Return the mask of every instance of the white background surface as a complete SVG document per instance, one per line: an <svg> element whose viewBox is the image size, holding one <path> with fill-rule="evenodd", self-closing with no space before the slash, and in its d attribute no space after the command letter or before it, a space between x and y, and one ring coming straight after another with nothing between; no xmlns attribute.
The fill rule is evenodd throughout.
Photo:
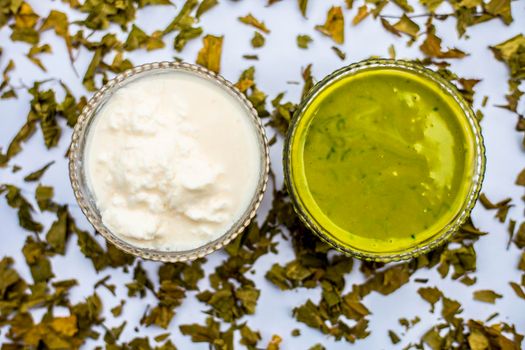
<svg viewBox="0 0 525 350"><path fill-rule="evenodd" d="M317 80L339 67L375 55L388 57L388 46L394 43L398 58L422 58L418 47L423 38L410 48L406 47L407 37L397 38L383 29L379 21L369 17L356 27L350 24L357 11L359 0L352 10L344 10L346 39L341 49L348 54L344 63L329 49L334 43L314 30L314 25L324 23L327 9L334 4L343 5L343 1L310 1L307 20L301 16L295 1L283 1L265 8L265 1L249 0L238 2L222 0L220 4L202 17L201 22L205 33L225 36L221 72L229 80L236 81L242 70L255 64L257 85L272 98L281 91L287 91L286 99L298 101L302 86L288 83L301 80L301 68L313 62L313 73ZM410 282L393 294L385 297L373 292L363 303L371 310L370 325L371 335L353 345L335 341L291 318L292 310L310 298L315 302L319 301L320 289L312 290L300 289L282 292L265 280L264 275L274 262L284 263L294 258L289 242L280 241L278 255L268 254L256 261L253 278L261 292L256 314L240 320L262 333L261 348L266 346L273 333L283 337L282 349L305 349L319 342L329 349L400 349L411 341L418 341L425 331L438 321L440 308L433 314L429 313L429 305L418 296L417 291L421 284ZM505 103L508 74L504 65L493 58L488 46L497 44L525 30L525 1L513 1L514 22L507 27L497 20L469 28L464 39L458 39L454 19L435 22L444 47L455 46L469 53L468 57L453 62L452 70L464 77L484 79L476 87L475 107L480 107L483 96L490 96L482 123L487 149L487 170L483 190L494 202L511 195L514 205L508 217L523 221L523 189L514 185L516 176L525 164L520 135L514 131L516 116L493 105ZM515 296L507 282L521 279L517 267L519 252L513 245L506 251L507 225L499 224L493 217L494 213L486 211L478 205L474 210L473 219L480 229L491 232L475 244L478 257L477 283L470 288L448 278L442 280L436 271L420 270L410 278L430 278L428 286L438 286L447 297L459 300L463 306L462 317L483 320L496 311L500 314L494 321L513 323L521 333L525 333L525 302ZM53 270L60 279L77 278L81 284L72 290L71 300L76 303L93 292L94 283L106 275L111 274L110 283L117 284L117 298L102 288L97 291L103 299L107 326L116 326L126 319L129 323L120 339L126 340L138 336L163 334L165 330L153 327L133 329L137 326L146 306L157 304L151 293L144 299L128 299L122 317L114 319L108 311L127 295L125 285L133 277L120 271L108 269L96 275L90 261L82 256L74 238L69 241L67 257L58 256L52 260ZM69 184L65 155L71 131L65 126L59 147L51 151L45 151L40 130L24 147L24 151L10 163L23 167L19 173L12 174L9 168L0 169L0 183L11 183L21 187L28 198L32 198L36 185L24 183L21 178L51 160L56 161L40 182L55 187L55 201L68 204L83 229L91 229L76 206ZM5 51L0 60L0 70L4 68L10 58L16 62L16 69L12 75L12 84L31 86L33 81L51 78L62 79L78 96L86 94L79 77L73 73L63 42L50 31L42 35L41 43L51 43L54 54L40 56L49 73L44 73L24 56L30 48L27 44L9 42L10 30L5 26L0 32L0 45ZM0 256L9 255L17 260L16 266L26 279L32 280L20 250L28 233L19 228L15 211L8 207L2 197L0 201ZM208 349L208 344L195 344L179 332L178 325L196 322L203 324L206 306L195 299L195 292L189 292L182 306L178 308L168 330L174 343L181 349ZM30 95L21 88L18 100L0 101L0 146L4 149L25 120L29 107ZM174 55L193 63L202 44L200 39L190 42L180 55L170 48L174 33L167 38L167 48L151 52L140 50L127 55L134 64L172 59ZM148 33L165 27L178 11L176 7L157 6L139 10L136 23ZM265 21L270 31L263 49L252 49L249 42L255 30L240 23L236 18L250 12ZM59 1L29 1L38 15L45 16L52 7L67 12L70 20L82 19L84 15L72 11ZM412 318L419 315L423 320L403 336L400 344L393 346L387 336L388 329L403 333L397 320L402 317ZM492 289L505 296L493 305L472 301L472 292L480 289ZM282 141L271 149L273 165L280 183L282 179L281 161ZM93 54L84 49L79 52L75 66L82 77ZM296 34L309 34L315 40L307 51L296 48ZM346 291L363 280L355 264L353 272L346 276ZM222 251L209 256L205 271L210 272L225 256ZM159 263L145 261L144 266L154 281ZM402 14L395 5L388 5L381 13L391 15ZM245 61L242 54L259 54L260 61ZM266 213L270 199L267 195L260 210L261 218ZM54 219L51 215L36 215L47 226ZM45 84L56 89L60 101L63 96L57 81ZM290 336L290 330L300 328L302 336L295 338ZM451 10L444 4L437 12L447 14ZM202 291L209 284L204 278L199 285ZM425 18L418 18L418 22L423 30ZM90 342L84 348L91 349L96 342ZM416 14L423 13L424 9L416 7ZM115 26L110 31L120 32Z"/></svg>

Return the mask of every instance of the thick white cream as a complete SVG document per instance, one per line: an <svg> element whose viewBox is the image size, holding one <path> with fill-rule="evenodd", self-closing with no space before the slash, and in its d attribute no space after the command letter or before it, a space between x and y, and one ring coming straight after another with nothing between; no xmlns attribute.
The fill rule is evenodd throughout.
<svg viewBox="0 0 525 350"><path fill-rule="evenodd" d="M187 250L199 247L220 237L243 215L254 196L261 172L260 163L261 152L257 139L257 132L245 107L224 88L195 74L183 72L170 72L140 78L117 90L97 115L89 134L86 151L88 183L94 195L104 225L124 240L140 247L171 251Z"/></svg>

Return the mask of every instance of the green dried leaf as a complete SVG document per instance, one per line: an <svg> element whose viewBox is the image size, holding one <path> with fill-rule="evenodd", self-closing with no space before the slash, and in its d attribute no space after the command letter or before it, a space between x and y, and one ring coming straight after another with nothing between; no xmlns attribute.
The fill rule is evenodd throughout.
<svg viewBox="0 0 525 350"><path fill-rule="evenodd" d="M17 210L18 218L20 226L25 229L34 232L41 232L43 228L42 224L34 220L32 215L33 211L33 207L25 198L21 193L21 190L17 187L13 185L2 185L0 188L0 194L6 191L5 197L9 206Z"/></svg>
<svg viewBox="0 0 525 350"><path fill-rule="evenodd" d="M179 12L172 22L168 25L164 31L163 30L164 35L172 32L178 30L185 28L190 27L196 22L195 18L191 16L191 13L197 5L199 1L197 0L186 0L184 4Z"/></svg>
<svg viewBox="0 0 525 350"><path fill-rule="evenodd" d="M256 350L258 342L261 340L261 336L259 332L258 331L254 331L247 326L246 323L245 323L240 326L241 341L240 339L241 344L246 346L248 350Z"/></svg>
<svg viewBox="0 0 525 350"><path fill-rule="evenodd" d="M40 169L33 172L24 177L24 181L29 182L35 182L40 180L49 167L55 163L55 161L51 161L45 165Z"/></svg>
<svg viewBox="0 0 525 350"><path fill-rule="evenodd" d="M525 292L520 285L514 282L509 282L510 285L514 291L516 295L520 298L525 300Z"/></svg>
<svg viewBox="0 0 525 350"><path fill-rule="evenodd" d="M298 5L302 15L306 18L307 7L308 5L308 0L298 0Z"/></svg>
<svg viewBox="0 0 525 350"><path fill-rule="evenodd" d="M513 20L511 10L511 0L491 0L485 5L484 3L484 8L486 12L494 16L500 17L506 25L511 24Z"/></svg>
<svg viewBox="0 0 525 350"><path fill-rule="evenodd" d="M211 35L206 35L203 39L203 48L199 52L196 61L196 63L216 73L219 73L220 69L222 49L223 37L219 37Z"/></svg>
<svg viewBox="0 0 525 350"><path fill-rule="evenodd" d="M68 236L68 214L67 207L63 207L58 210L57 215L57 220L53 222L48 231L46 235L46 241L50 246L52 251L59 254L64 255L65 252L66 240Z"/></svg>
<svg viewBox="0 0 525 350"><path fill-rule="evenodd" d="M401 340L399 336L393 331L389 329L388 334L391 341L394 345L400 342Z"/></svg>
<svg viewBox="0 0 525 350"><path fill-rule="evenodd" d="M22 252L30 269L33 279L34 283L46 282L54 276L51 268L51 264L46 254L46 247L44 242L38 242L33 239L34 238L30 236L26 238L26 242L22 250Z"/></svg>
<svg viewBox="0 0 525 350"><path fill-rule="evenodd" d="M134 24L131 30L125 43L124 44L124 48L128 51L132 51L141 48L150 51L162 48L166 45L163 43L162 38L163 33L159 31L155 31L150 37L141 29Z"/></svg>
<svg viewBox="0 0 525 350"><path fill-rule="evenodd" d="M426 301L431 304L431 312L434 312L435 306L436 303L440 300L443 295L441 291L435 287L423 287L418 289L418 294Z"/></svg>
<svg viewBox="0 0 525 350"><path fill-rule="evenodd" d="M367 6L366 5L362 5L362 6L358 8L358 12L354 18L353 17L352 23L354 26L358 24L366 18L370 13Z"/></svg>
<svg viewBox="0 0 525 350"><path fill-rule="evenodd" d="M174 47L178 52L182 51L188 41L197 38L201 35L203 31L201 27L186 27L188 28L183 28L177 35L175 38L174 43Z"/></svg>
<svg viewBox="0 0 525 350"><path fill-rule="evenodd" d="M265 37L258 32L256 31L255 30L254 35L251 40L251 43L252 47L257 48L264 46L265 42Z"/></svg>
<svg viewBox="0 0 525 350"><path fill-rule="evenodd" d="M516 185L523 186L525 186L525 167L519 174L516 179Z"/></svg>
<svg viewBox="0 0 525 350"><path fill-rule="evenodd" d="M58 208L56 204L52 200L54 195L54 191L53 187L48 186L44 186L39 184L35 192L35 198L37 202L38 206L41 211L56 211Z"/></svg>
<svg viewBox="0 0 525 350"><path fill-rule="evenodd" d="M403 14L399 21L392 26L398 31L406 34L415 39L418 35L420 28L418 24L413 21L405 14Z"/></svg>
<svg viewBox="0 0 525 350"><path fill-rule="evenodd" d="M203 0L197 9L196 14L196 18L200 18L202 15L203 14L208 11L212 8L218 4L218 0Z"/></svg>
<svg viewBox="0 0 525 350"><path fill-rule="evenodd" d="M435 28L432 23L428 23L426 37L424 41L420 46L420 50L426 55L430 57L443 58L462 58L466 56L464 52L456 48L453 48L443 52L441 45L442 40L435 35Z"/></svg>
<svg viewBox="0 0 525 350"><path fill-rule="evenodd" d="M342 50L335 46L332 46L331 48L341 60L345 60L346 58L346 52L345 54Z"/></svg>
<svg viewBox="0 0 525 350"><path fill-rule="evenodd" d="M237 18L243 23L252 26L260 30L265 33L270 33L270 30L266 27L265 23L261 21L256 18L250 13L248 15L241 17Z"/></svg>
<svg viewBox="0 0 525 350"><path fill-rule="evenodd" d="M341 7L331 7L327 14L327 17L324 25L316 25L315 29L319 31L323 34L332 38L336 43L340 44L344 44L344 18L343 13Z"/></svg>
<svg viewBox="0 0 525 350"><path fill-rule="evenodd" d="M493 304L495 303L496 299L502 298L502 295L495 292L491 290L478 290L473 293L473 296L474 300L480 301Z"/></svg>
<svg viewBox="0 0 525 350"><path fill-rule="evenodd" d="M307 35L298 35L296 41L297 39L297 44L299 48L306 49L307 49L309 44L313 41L311 37Z"/></svg>

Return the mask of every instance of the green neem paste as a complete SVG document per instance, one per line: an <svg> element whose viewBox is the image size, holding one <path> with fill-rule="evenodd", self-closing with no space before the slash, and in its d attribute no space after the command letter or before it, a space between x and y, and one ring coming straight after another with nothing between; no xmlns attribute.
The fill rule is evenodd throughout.
<svg viewBox="0 0 525 350"><path fill-rule="evenodd" d="M386 68L370 68L342 78L322 88L310 102L296 121L295 130L289 140L289 181L300 210L306 211L310 220L339 245L377 254L408 251L439 234L462 211L472 185L474 161L474 134L465 113L451 94L446 92L436 83L419 73L390 67Z"/></svg>

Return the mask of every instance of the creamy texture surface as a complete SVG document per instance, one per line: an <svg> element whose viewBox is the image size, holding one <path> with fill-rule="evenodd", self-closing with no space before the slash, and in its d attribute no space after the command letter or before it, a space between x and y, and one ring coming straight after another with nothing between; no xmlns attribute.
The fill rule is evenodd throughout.
<svg viewBox="0 0 525 350"><path fill-rule="evenodd" d="M466 198L472 180L473 144L467 121L453 97L444 92L432 81L416 74L398 69L370 69L342 79L329 86L319 94L306 111L297 132L300 136L294 139L292 155L296 189L311 214L332 235L342 244L373 252L393 252L411 248L437 234L458 214Z"/></svg>
<svg viewBox="0 0 525 350"><path fill-rule="evenodd" d="M260 173L260 152L255 128L246 109L225 89L192 73L170 72L139 78L116 91L99 112L90 131L86 151L88 183L94 195L105 226L124 240L140 247L173 251L187 250L199 247L220 237L239 219L248 207L255 193Z"/></svg>

